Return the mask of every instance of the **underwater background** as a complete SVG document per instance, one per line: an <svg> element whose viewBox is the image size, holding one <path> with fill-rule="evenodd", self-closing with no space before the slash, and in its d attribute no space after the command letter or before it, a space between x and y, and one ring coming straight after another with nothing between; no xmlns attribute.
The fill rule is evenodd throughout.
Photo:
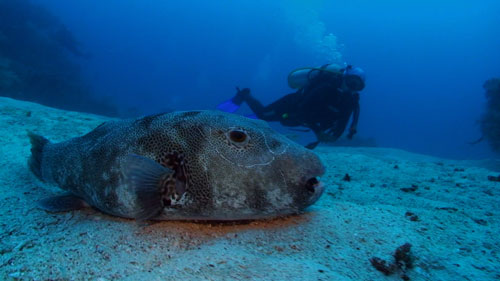
<svg viewBox="0 0 500 281"><path fill-rule="evenodd" d="M367 74L367 87L361 93L361 113L357 138L374 139L377 146L399 148L415 152L450 158L471 159L496 157L485 142L474 145L467 144L481 137L479 122L485 107L484 81L500 75L500 38L498 34L500 3L496 1L367 1L206 1L112 0L108 1L20 0L2 0L3 14L0 18L1 31L0 64L4 77L0 95L29 100L61 108L121 117L131 117L163 111L197 109L213 109L219 103L234 95L236 86L249 87L257 98L267 103L294 91L287 86L286 77L291 70L304 66L318 66L326 63L351 64L363 68ZM30 73L29 79L18 79L15 87L16 76L23 78L23 73ZM290 133L287 129L279 128L284 134Z"/></svg>

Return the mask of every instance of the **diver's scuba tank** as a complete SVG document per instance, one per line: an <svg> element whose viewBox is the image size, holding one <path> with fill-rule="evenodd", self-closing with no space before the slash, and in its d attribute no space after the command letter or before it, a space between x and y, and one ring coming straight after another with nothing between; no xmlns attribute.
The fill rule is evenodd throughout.
<svg viewBox="0 0 500 281"><path fill-rule="evenodd" d="M333 64L329 64L319 67L304 67L296 69L290 72L288 76L288 84L291 88L295 89L299 89L307 85L310 81L318 76L322 72L328 72L336 74L342 75L343 69L339 65Z"/></svg>

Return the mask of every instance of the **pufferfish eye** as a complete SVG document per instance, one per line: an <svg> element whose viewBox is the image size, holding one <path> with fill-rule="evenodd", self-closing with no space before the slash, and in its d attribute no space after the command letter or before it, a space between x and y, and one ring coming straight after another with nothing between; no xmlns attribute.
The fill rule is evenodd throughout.
<svg viewBox="0 0 500 281"><path fill-rule="evenodd" d="M226 137L230 144L237 147L238 148L242 148L246 147L249 142L250 138L250 136L244 130L237 128L232 128L225 133Z"/></svg>
<svg viewBox="0 0 500 281"><path fill-rule="evenodd" d="M247 134L243 131L239 130L233 130L229 132L229 136L230 140L236 143L244 143L248 138Z"/></svg>

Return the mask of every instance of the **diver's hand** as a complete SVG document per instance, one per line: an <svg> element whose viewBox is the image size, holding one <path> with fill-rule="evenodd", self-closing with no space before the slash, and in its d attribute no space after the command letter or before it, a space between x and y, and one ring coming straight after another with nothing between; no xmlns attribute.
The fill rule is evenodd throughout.
<svg viewBox="0 0 500 281"><path fill-rule="evenodd" d="M304 147L311 150L312 150L321 142L317 141L315 142L309 143L309 144Z"/></svg>
<svg viewBox="0 0 500 281"><path fill-rule="evenodd" d="M320 132L316 134L317 140L321 142L332 142L336 141L337 138L334 136L328 133L322 132Z"/></svg>
<svg viewBox="0 0 500 281"><path fill-rule="evenodd" d="M347 138L351 140L353 137L357 132L358 131L354 128L350 128L349 133L347 136Z"/></svg>

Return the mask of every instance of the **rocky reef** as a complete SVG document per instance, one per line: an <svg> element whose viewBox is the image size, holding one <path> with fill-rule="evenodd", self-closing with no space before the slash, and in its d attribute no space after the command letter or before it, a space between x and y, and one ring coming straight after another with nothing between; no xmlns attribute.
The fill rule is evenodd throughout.
<svg viewBox="0 0 500 281"><path fill-rule="evenodd" d="M116 110L110 103L96 98L82 77L79 65L80 60L88 59L89 55L83 49L66 25L42 6L35 4L28 0L0 0L0 95L39 103L64 109L92 112L107 115L115 115Z"/></svg>

